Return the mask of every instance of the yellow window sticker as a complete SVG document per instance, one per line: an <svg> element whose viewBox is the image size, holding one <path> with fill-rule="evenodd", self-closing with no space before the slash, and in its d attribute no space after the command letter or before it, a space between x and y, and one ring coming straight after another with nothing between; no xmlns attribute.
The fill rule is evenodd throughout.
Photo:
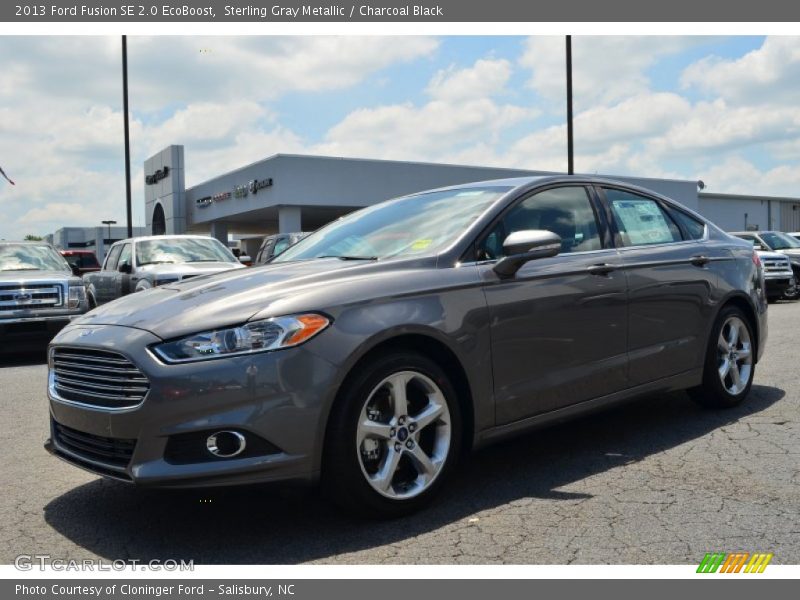
<svg viewBox="0 0 800 600"><path fill-rule="evenodd" d="M411 250L415 251L424 250L432 244L433 240L431 239L418 239L413 242L411 246Z"/></svg>

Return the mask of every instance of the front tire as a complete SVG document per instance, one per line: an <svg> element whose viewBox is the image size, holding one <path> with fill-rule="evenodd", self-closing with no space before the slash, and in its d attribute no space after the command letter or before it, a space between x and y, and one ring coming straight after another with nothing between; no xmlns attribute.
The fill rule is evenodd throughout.
<svg viewBox="0 0 800 600"><path fill-rule="evenodd" d="M794 283L785 291L783 295L783 299L788 300L797 300L800 296L800 280L799 282L796 276Z"/></svg>
<svg viewBox="0 0 800 600"><path fill-rule="evenodd" d="M322 477L323 485L334 501L347 510L374 517L398 517L419 510L433 499L455 467L461 446L461 415L454 387L440 366L424 356L409 352L397 352L377 358L359 370L359 374L346 385L333 411L326 438Z"/></svg>
<svg viewBox="0 0 800 600"><path fill-rule="evenodd" d="M755 355L754 334L749 321L743 311L733 305L722 309L713 328L708 346L704 368L703 382L701 386L690 390L690 394L695 401L703 406L711 408L731 408L740 404L749 393L755 372Z"/></svg>

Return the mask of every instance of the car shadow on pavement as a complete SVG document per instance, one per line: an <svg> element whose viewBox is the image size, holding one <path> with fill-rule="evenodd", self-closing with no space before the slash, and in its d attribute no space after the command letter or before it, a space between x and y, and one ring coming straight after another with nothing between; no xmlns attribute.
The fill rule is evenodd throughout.
<svg viewBox="0 0 800 600"><path fill-rule="evenodd" d="M76 488L51 501L45 508L45 519L57 532L90 552L110 560L193 560L197 564L290 564L326 560L353 552L375 548L375 561L391 559L384 546L410 544L415 536L467 519L481 511L532 498L557 502L592 497L586 493L559 491L561 487L693 441L722 426L763 410L784 397L783 389L754 385L748 399L738 408L718 411L705 410L695 405L684 393L657 395L547 429L536 431L484 450L465 460L458 472L431 507L410 517L387 521L371 521L348 516L327 504L315 488L303 493L272 487L256 486L184 491L138 489L121 483L97 480Z"/></svg>
<svg viewBox="0 0 800 600"><path fill-rule="evenodd" d="M0 354L0 369L6 368L27 366L42 365L47 364L47 343L44 343L41 350L28 351L19 353L10 353Z"/></svg>

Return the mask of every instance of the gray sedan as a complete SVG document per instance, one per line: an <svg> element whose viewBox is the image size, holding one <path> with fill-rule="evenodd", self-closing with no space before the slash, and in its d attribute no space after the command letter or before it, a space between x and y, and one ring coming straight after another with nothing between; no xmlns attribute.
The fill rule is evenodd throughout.
<svg viewBox="0 0 800 600"><path fill-rule="evenodd" d="M488 181L426 192L377 204L327 225L263 266L163 286L114 301L91 312L59 333L49 352L50 452L70 463L113 479L149 486L188 487L275 481L319 481L333 500L362 514L395 515L416 510L434 497L465 452L501 438L634 397L685 388L704 406L724 408L738 405L748 393L767 335L763 272L751 244L731 237L683 206L647 190L597 178L547 177Z"/></svg>

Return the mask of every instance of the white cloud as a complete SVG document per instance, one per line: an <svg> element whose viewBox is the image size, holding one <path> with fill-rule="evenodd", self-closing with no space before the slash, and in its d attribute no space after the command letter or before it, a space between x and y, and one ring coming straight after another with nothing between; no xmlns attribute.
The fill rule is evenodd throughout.
<svg viewBox="0 0 800 600"><path fill-rule="evenodd" d="M129 37L133 204L135 224L143 224L142 164L145 157L171 143L186 144L189 184L278 152L300 151L307 147L300 137L277 122L267 102L289 92L321 92L344 89L391 65L424 59L437 51L439 41L429 37L292 36L216 37ZM91 224L104 217L124 221L123 128L119 37L0 37L0 54L6 57L0 96L0 164L18 182L16 187L0 183L0 202L4 208L4 221L0 226L0 237L15 238L30 233L44 234L62 226Z"/></svg>
<svg viewBox="0 0 800 600"><path fill-rule="evenodd" d="M161 37L129 37L131 100L132 108L146 111L159 110L168 105L191 103L199 98L213 103L245 98L256 102L274 99L288 92L299 91L314 92L345 89L362 81L366 77L390 65L431 56L438 47L438 40L428 37L402 36L318 36Z"/></svg>
<svg viewBox="0 0 800 600"><path fill-rule="evenodd" d="M759 168L751 162L739 156L731 156L720 163L712 166L703 172L702 177L709 187L707 191L718 192L798 197L797 191L800 187L800 164L786 164L764 169Z"/></svg>
<svg viewBox="0 0 800 600"><path fill-rule="evenodd" d="M485 59L479 59L471 68L458 69L452 66L448 69L437 71L426 90L433 99L452 102L489 97L502 92L511 75L512 68L509 61L502 59L493 60Z"/></svg>
<svg viewBox="0 0 800 600"><path fill-rule="evenodd" d="M432 100L418 106L410 102L359 109L347 115L327 132L324 142L313 147L315 153L397 159L447 161L469 154L469 148L476 146L496 145L500 136L510 128L534 119L540 111L511 104L500 104L493 96L504 95L506 83L512 73L509 61L479 59L470 67L440 71L433 76L426 89Z"/></svg>
<svg viewBox="0 0 800 600"><path fill-rule="evenodd" d="M706 92L736 103L764 105L778 103L796 105L800 100L800 88L796 85L800 78L800 38L792 36L771 36L766 39L760 47L736 59L725 59L712 55L704 58L687 67L683 72L681 80L684 87L694 86Z"/></svg>
<svg viewBox="0 0 800 600"><path fill-rule="evenodd" d="M764 106L750 107L730 107L722 98L711 102L701 102L695 105L685 119L666 130L663 135L653 139L649 145L652 151L663 156L685 156L700 153L715 153L739 149L754 145L795 139L800 131L800 108L769 108Z"/></svg>
<svg viewBox="0 0 800 600"><path fill-rule="evenodd" d="M663 37L653 36L640 37L630 36L572 36L573 100L576 109L584 109L589 107L617 101L649 91L649 79L646 71L662 58L703 42L706 38L674 36ZM529 86L550 103L556 103L561 111L566 102L566 42L564 36L533 36L526 40L524 51L519 61L521 66L531 71Z"/></svg>

